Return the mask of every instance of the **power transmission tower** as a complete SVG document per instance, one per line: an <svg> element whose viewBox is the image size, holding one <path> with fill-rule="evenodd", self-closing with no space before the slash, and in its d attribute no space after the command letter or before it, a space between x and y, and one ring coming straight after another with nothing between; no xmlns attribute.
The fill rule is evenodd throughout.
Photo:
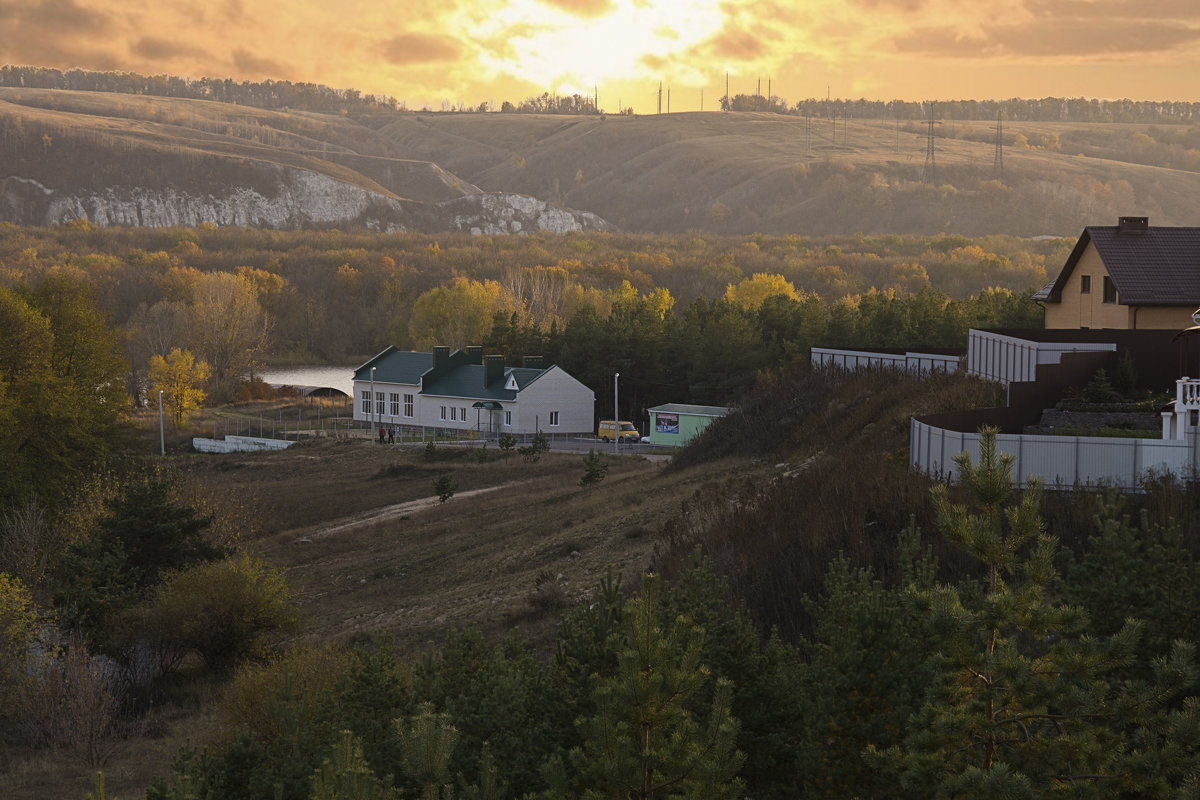
<svg viewBox="0 0 1200 800"><path fill-rule="evenodd" d="M994 175L1003 182L1003 142L1002 113L998 110L997 117L994 164Z"/></svg>
<svg viewBox="0 0 1200 800"><path fill-rule="evenodd" d="M932 181L936 170L935 155L934 132L934 104L930 103L930 109L928 123L927 143L925 164L922 175L922 182L927 183Z"/></svg>

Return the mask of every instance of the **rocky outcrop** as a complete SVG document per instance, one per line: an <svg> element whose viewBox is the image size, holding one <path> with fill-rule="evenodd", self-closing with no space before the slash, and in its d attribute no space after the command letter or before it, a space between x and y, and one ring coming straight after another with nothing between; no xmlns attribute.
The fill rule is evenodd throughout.
<svg viewBox="0 0 1200 800"><path fill-rule="evenodd" d="M440 204L436 208L448 223L446 227L479 235L496 235L541 232L557 234L587 231L607 231L612 229L606 221L592 213L561 208L527 195L504 193L470 195Z"/></svg>
<svg viewBox="0 0 1200 800"><path fill-rule="evenodd" d="M459 231L493 235L532 232L561 233L610 229L606 222L594 214L560 208L529 196L500 193L467 195L439 203L407 201L374 192L310 170L279 167L272 191L247 185L200 193L173 186L157 188L113 186L100 190L56 190L28 178L12 176L0 180L0 219L21 224L52 225L83 218L99 226L118 225L155 227L195 226L201 223L282 229L353 225L386 232L424 232Z"/></svg>

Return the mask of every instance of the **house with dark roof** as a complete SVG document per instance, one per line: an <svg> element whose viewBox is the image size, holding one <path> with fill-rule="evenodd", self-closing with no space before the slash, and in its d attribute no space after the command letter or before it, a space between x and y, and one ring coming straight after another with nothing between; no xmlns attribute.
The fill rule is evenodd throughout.
<svg viewBox="0 0 1200 800"><path fill-rule="evenodd" d="M1120 217L1116 226L1087 226L1057 277L1033 296L1045 307L1045 329L1071 329L1180 330L1192 324L1191 315L1200 304L1200 227L1149 226L1148 217Z"/></svg>
<svg viewBox="0 0 1200 800"><path fill-rule="evenodd" d="M452 352L449 347L435 347L432 353L403 351L390 347L354 370L355 419L378 425L416 427L462 433L473 432L484 437L508 433L523 435L541 431L552 434L589 434L593 427L595 398L591 390L557 366L544 367L540 357L526 357L521 367L508 367L502 354L484 356L482 347L470 347Z"/></svg>

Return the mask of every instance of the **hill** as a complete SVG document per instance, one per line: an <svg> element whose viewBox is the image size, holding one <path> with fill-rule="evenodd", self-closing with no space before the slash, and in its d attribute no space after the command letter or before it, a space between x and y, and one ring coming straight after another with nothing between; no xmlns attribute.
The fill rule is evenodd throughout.
<svg viewBox="0 0 1200 800"><path fill-rule="evenodd" d="M934 127L932 164L927 125L916 121L812 118L761 112L704 112L648 116L428 113L372 108L326 112L255 108L207 100L0 86L0 220L47 225L83 216L98 224L193 225L203 222L280 228L346 226L432 232L456 230L490 233L606 229L606 222L631 232L744 234L933 233L1040 235L1074 235L1082 226L1124 214L1150 215L1156 224L1192 224L1200 211L1200 161L1192 129L1180 124L1016 121L1003 125L1002 170L996 166L995 121L939 121Z"/></svg>

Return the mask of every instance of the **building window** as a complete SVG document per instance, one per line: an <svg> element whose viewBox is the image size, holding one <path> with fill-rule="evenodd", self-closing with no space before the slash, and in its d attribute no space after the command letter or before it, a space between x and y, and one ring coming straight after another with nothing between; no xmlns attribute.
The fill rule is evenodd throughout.
<svg viewBox="0 0 1200 800"><path fill-rule="evenodd" d="M391 393L389 398L390 408L390 416L399 416L399 393Z"/></svg>
<svg viewBox="0 0 1200 800"><path fill-rule="evenodd" d="M1081 285L1080 290L1081 294L1091 294L1091 275L1081 275Z"/></svg>
<svg viewBox="0 0 1200 800"><path fill-rule="evenodd" d="M465 422L468 419L467 414L467 410L465 406L460 409L460 419Z"/></svg>
<svg viewBox="0 0 1200 800"><path fill-rule="evenodd" d="M376 392L376 412L379 417L384 416L385 410L385 392Z"/></svg>
<svg viewBox="0 0 1200 800"><path fill-rule="evenodd" d="M512 412L507 410L504 413L504 425L507 427L511 427L512 423Z"/></svg>
<svg viewBox="0 0 1200 800"><path fill-rule="evenodd" d="M364 389L361 393L361 412L365 415L370 416L371 412L371 400L370 391Z"/></svg>
<svg viewBox="0 0 1200 800"><path fill-rule="evenodd" d="M411 394L404 394L404 416L410 418L414 416L414 396Z"/></svg>
<svg viewBox="0 0 1200 800"><path fill-rule="evenodd" d="M550 417L549 426L559 426L559 411L551 411L550 413Z"/></svg>
<svg viewBox="0 0 1200 800"><path fill-rule="evenodd" d="M452 422L457 420L457 407L450 407L449 411L450 417L449 417Z"/></svg>
<svg viewBox="0 0 1200 800"><path fill-rule="evenodd" d="M1103 303L1117 303L1117 291L1110 277L1106 275L1103 279Z"/></svg>
<svg viewBox="0 0 1200 800"><path fill-rule="evenodd" d="M440 417L443 421L447 419L447 406L440 406Z"/></svg>

